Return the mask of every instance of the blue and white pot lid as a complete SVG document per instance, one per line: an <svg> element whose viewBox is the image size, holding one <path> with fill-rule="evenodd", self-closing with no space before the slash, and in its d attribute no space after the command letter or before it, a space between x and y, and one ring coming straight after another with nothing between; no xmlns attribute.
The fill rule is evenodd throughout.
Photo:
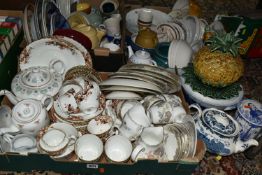
<svg viewBox="0 0 262 175"><path fill-rule="evenodd" d="M239 125L236 120L235 120L229 115L223 111L213 108L208 108L203 111L201 119L202 121L205 125L207 127L214 132L220 135L228 137L233 137L237 135L239 133L240 129Z"/></svg>
<svg viewBox="0 0 262 175"><path fill-rule="evenodd" d="M262 104L255 100L249 99L244 99L239 103L237 108L239 113L244 119L250 123L251 123L258 126L262 126Z"/></svg>

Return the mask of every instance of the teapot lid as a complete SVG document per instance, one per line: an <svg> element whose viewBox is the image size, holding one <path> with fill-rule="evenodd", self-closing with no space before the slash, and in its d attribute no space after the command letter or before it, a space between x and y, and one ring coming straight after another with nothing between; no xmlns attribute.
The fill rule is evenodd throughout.
<svg viewBox="0 0 262 175"><path fill-rule="evenodd" d="M150 53L144 50L139 50L135 52L135 54L137 57L145 59L150 58Z"/></svg>
<svg viewBox="0 0 262 175"><path fill-rule="evenodd" d="M36 100L30 99L26 99L21 101L15 105L12 111L12 120L21 125L21 126L24 124L30 123L36 120L41 111L42 107L41 102Z"/></svg>
<svg viewBox="0 0 262 175"><path fill-rule="evenodd" d="M47 95L52 96L54 96L59 90L62 84L63 80L63 79L62 75L56 72L50 72L50 69L47 67L33 67L26 69L17 74L13 79L11 84L11 88L14 94L21 99L32 98L34 99L41 100L43 96Z"/></svg>
<svg viewBox="0 0 262 175"><path fill-rule="evenodd" d="M213 108L208 108L210 109L205 109L203 112L201 119L207 127L217 134L228 137L233 137L237 135L239 133L240 129L238 123L229 115L223 111Z"/></svg>
<svg viewBox="0 0 262 175"><path fill-rule="evenodd" d="M255 125L262 126L262 104L255 100L250 99L246 99L244 100L243 100L239 103L237 108L238 110L238 111L243 118L249 122Z"/></svg>

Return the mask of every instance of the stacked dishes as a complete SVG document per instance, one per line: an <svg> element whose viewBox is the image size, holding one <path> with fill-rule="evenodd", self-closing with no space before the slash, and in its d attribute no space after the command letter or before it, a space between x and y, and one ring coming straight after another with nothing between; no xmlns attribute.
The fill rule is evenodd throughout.
<svg viewBox="0 0 262 175"><path fill-rule="evenodd" d="M27 43L32 43L30 42L35 41L44 37L46 37L51 36L54 30L60 28L70 28L69 24L67 22L66 18L61 14L59 9L56 4L55 1L51 0L36 0L34 5L29 3L24 10L23 25L25 33L25 36Z"/></svg>
<svg viewBox="0 0 262 175"><path fill-rule="evenodd" d="M187 38L187 34L186 31L183 26L181 22L177 21L175 21L171 23L166 23L158 25L157 30L157 31L159 42L170 42L175 39L178 40L185 40Z"/></svg>
<svg viewBox="0 0 262 175"><path fill-rule="evenodd" d="M109 93L114 93L115 99L124 98L122 93L115 93L118 92L125 92L129 94L132 92L139 95L144 96L148 94L156 94L167 93L167 94L176 92L176 91L180 90L180 81L177 75L162 68L157 67L148 65L140 64L128 64L121 67L117 72L110 74L107 80L103 81L99 84L102 91ZM125 98L130 99L128 96ZM136 98L137 100L137 95Z"/></svg>

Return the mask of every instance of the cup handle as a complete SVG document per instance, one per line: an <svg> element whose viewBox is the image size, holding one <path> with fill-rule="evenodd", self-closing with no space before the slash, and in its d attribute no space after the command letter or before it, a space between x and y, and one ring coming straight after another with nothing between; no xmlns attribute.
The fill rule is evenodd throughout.
<svg viewBox="0 0 262 175"><path fill-rule="evenodd" d="M56 59L52 59L54 60L51 60L49 64L49 68L50 72L55 72L61 75L63 75L65 71L65 65L63 61ZM61 64L61 67L58 71L55 67L55 64L59 64L57 63Z"/></svg>
<svg viewBox="0 0 262 175"><path fill-rule="evenodd" d="M145 151L145 147L141 145L137 145L132 152L131 156L131 160L134 161L136 161L137 157L138 157L138 155Z"/></svg>
<svg viewBox="0 0 262 175"><path fill-rule="evenodd" d="M41 100L42 105L43 104L47 111L49 111L53 105L54 102L53 97L46 95L48 96L44 96Z"/></svg>
<svg viewBox="0 0 262 175"><path fill-rule="evenodd" d="M195 121L196 121L200 118L202 114L202 110L199 104L195 103L190 105L189 104L190 113L193 114L192 116ZM195 109L198 111L194 113L191 109Z"/></svg>
<svg viewBox="0 0 262 175"><path fill-rule="evenodd" d="M151 60L152 65L154 66L158 66L156 62L153 60Z"/></svg>
<svg viewBox="0 0 262 175"><path fill-rule="evenodd" d="M70 146L74 145L77 139L77 137L73 135L72 134L69 138L68 146Z"/></svg>

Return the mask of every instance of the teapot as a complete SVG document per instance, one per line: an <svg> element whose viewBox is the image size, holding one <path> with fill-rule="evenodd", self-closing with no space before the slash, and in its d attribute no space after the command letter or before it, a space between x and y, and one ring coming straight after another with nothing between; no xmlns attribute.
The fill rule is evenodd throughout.
<svg viewBox="0 0 262 175"><path fill-rule="evenodd" d="M9 91L7 90L1 90L0 92L0 96L5 95L6 95L9 100L14 106L11 113L10 124L10 125L5 128L0 128L0 134L17 132L19 131L25 134L37 135L38 132L50 123L47 111L52 107L53 103L53 98L49 96L45 96L41 101L33 99L24 99L20 101Z"/></svg>
<svg viewBox="0 0 262 175"><path fill-rule="evenodd" d="M106 32L102 27L99 27L97 28L90 25L82 24L80 24L72 28L75 30L82 33L88 37L91 41L92 45L92 49L97 48L99 46L101 39L105 36Z"/></svg>
<svg viewBox="0 0 262 175"><path fill-rule="evenodd" d="M197 113L193 116L195 119L197 131L198 138L202 139L205 143L208 151L224 156L229 155L235 153L242 152L251 146L258 146L258 142L254 139L250 139L246 141L242 141L240 138L240 126L238 122L229 115L223 111L213 108L208 108L202 111L199 105L193 104L188 107L191 109L196 109Z"/></svg>
<svg viewBox="0 0 262 175"><path fill-rule="evenodd" d="M129 58L132 63L138 64L142 64L157 65L157 63L153 60L152 59L149 52L148 52L144 50L139 50L134 53L131 47L132 46L128 46L128 52Z"/></svg>
<svg viewBox="0 0 262 175"><path fill-rule="evenodd" d="M44 96L52 96L56 95L62 85L63 80L63 76L65 69L64 63L60 60L55 59L50 61L49 66L50 67L31 67L23 70L18 73L13 79L11 83L11 89L14 94L18 100L31 98L32 99L40 100L44 98Z"/></svg>
<svg viewBox="0 0 262 175"><path fill-rule="evenodd" d="M141 47L146 48L155 48L156 44L157 46L158 40L157 33L150 29L151 28L145 28L147 29L143 29L139 31L136 37L135 42L135 43Z"/></svg>

